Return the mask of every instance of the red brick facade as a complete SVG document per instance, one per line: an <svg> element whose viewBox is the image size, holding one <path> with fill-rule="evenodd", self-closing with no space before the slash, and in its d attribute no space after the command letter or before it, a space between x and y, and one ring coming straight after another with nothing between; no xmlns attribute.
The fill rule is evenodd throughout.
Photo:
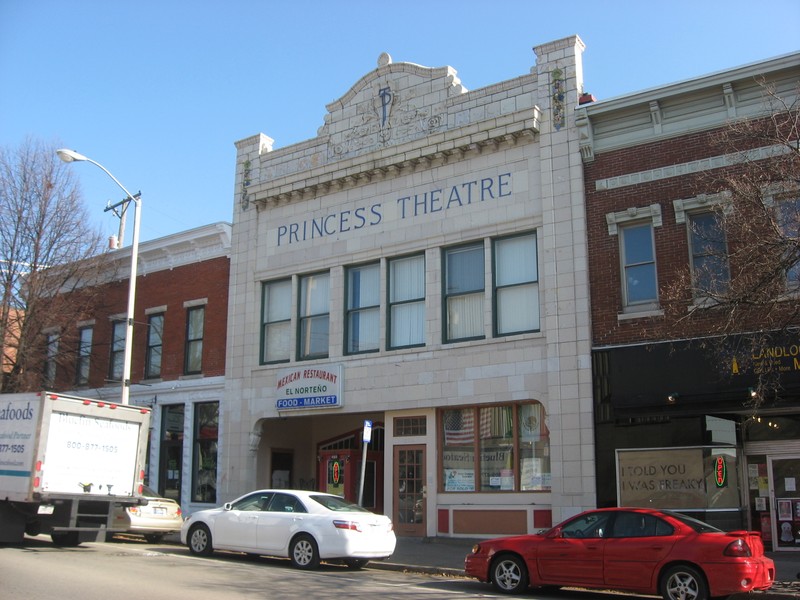
<svg viewBox="0 0 800 600"><path fill-rule="evenodd" d="M132 385L142 381L144 376L147 335L148 309L163 307L164 321L161 380L175 380L184 375L184 367L187 319L187 308L183 303L204 306L205 310L203 332L202 377L224 376L225 370L225 358L229 275L230 261L228 257L219 257L173 268L140 275L137 280L134 320L134 341L131 374ZM91 321L93 329L89 384L81 387L98 388L117 384L108 382L110 367L110 347L112 339L112 315L123 319L127 309L128 283L124 280L102 285L98 304L92 314L79 316L71 323L62 325L59 343L59 354L68 358L59 362L56 374L56 388L64 390L75 389L78 324Z"/></svg>

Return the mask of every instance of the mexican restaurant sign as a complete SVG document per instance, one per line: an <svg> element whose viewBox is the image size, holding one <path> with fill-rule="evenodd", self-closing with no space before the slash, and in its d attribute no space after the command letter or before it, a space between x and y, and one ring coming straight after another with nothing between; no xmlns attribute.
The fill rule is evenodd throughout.
<svg viewBox="0 0 800 600"><path fill-rule="evenodd" d="M335 408L343 406L342 389L342 365L331 365L329 366L317 366L302 368L282 369L277 373L276 391L277 395L276 406L278 411L304 409L329 408Z"/></svg>

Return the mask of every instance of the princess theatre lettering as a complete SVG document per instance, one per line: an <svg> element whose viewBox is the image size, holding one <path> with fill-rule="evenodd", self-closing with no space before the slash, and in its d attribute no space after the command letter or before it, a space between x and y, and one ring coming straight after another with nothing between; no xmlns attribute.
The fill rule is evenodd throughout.
<svg viewBox="0 0 800 600"><path fill-rule="evenodd" d="M467 207L473 204L482 203L512 196L512 172L459 182L449 185L414 191L389 203L378 202L313 217L300 221L279 225L277 229L277 246L286 245L351 232L379 225L387 221L410 219Z"/></svg>

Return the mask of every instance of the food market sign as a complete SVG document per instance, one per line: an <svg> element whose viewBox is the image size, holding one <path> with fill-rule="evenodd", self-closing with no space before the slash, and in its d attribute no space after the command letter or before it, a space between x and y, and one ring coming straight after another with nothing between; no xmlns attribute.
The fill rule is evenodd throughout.
<svg viewBox="0 0 800 600"><path fill-rule="evenodd" d="M278 372L276 386L277 397L276 408L280 411L304 409L335 408L342 406L342 365L333 365L331 366L318 366L303 368L284 369Z"/></svg>

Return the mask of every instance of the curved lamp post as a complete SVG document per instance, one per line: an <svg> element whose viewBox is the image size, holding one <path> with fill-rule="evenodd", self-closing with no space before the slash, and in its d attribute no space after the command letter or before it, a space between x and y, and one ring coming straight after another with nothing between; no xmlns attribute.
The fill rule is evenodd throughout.
<svg viewBox="0 0 800 600"><path fill-rule="evenodd" d="M67 163L85 161L93 164L102 170L125 192L128 200L134 202L134 215L133 236L131 248L131 257L128 300L126 322L126 328L123 369L121 392L121 404L129 404L130 380L133 340L133 324L137 268L141 201L139 197L133 195L104 167L99 163L70 149L58 149L57 154L61 160Z"/></svg>

